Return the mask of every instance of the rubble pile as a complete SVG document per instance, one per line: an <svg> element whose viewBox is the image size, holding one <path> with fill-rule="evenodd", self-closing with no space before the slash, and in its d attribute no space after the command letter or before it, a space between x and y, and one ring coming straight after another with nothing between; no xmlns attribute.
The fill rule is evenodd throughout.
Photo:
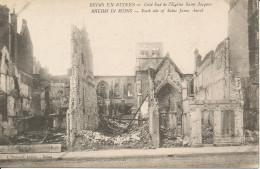
<svg viewBox="0 0 260 169"><path fill-rule="evenodd" d="M106 135L99 132L91 132L93 131L84 130L76 134L76 142L73 149L76 151L81 150L91 150L106 149L110 149L131 148L152 148L151 138L149 132L148 123L145 124L139 127L135 127L128 133L126 133L118 135Z"/></svg>
<svg viewBox="0 0 260 169"><path fill-rule="evenodd" d="M62 145L62 149L65 149L66 147L66 141L65 130L50 128L49 129L43 130L33 130L29 131L21 132L15 135L10 139L13 145L14 144L46 144L57 143L61 143Z"/></svg>
<svg viewBox="0 0 260 169"><path fill-rule="evenodd" d="M168 128L164 128L162 125L161 127L160 133L161 137L161 143L162 147L173 147L175 143L175 142L177 139L175 131L175 129Z"/></svg>
<svg viewBox="0 0 260 169"><path fill-rule="evenodd" d="M202 143L205 144L213 144L213 128L209 125L202 125Z"/></svg>
<svg viewBox="0 0 260 169"><path fill-rule="evenodd" d="M166 128L163 126L162 125L160 130L161 140L161 146L165 148L176 147L190 147L191 145L191 140L187 137L185 137L183 138L177 135L177 129L175 128Z"/></svg>
<svg viewBox="0 0 260 169"><path fill-rule="evenodd" d="M28 131L26 132L21 132L17 134L12 137L11 138L12 143L17 144L27 144L40 143L42 142L44 138L47 133L42 131Z"/></svg>
<svg viewBox="0 0 260 169"><path fill-rule="evenodd" d="M166 148L180 146L182 144L180 139L179 136L177 140L176 129L174 128L175 129L171 128L166 128L163 126L162 125L160 129L161 141L161 146Z"/></svg>
<svg viewBox="0 0 260 169"><path fill-rule="evenodd" d="M117 134L123 133L123 131L127 128L127 124L117 122L111 119L103 118L102 119L101 125L102 124L100 127L100 130L102 133L106 133L114 135L119 135Z"/></svg>
<svg viewBox="0 0 260 169"><path fill-rule="evenodd" d="M258 130L253 131L249 130L245 130L245 144L258 144L259 140L259 134Z"/></svg>

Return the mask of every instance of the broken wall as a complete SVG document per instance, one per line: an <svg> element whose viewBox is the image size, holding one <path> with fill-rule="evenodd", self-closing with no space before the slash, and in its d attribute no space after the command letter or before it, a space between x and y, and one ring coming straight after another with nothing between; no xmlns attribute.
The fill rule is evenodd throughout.
<svg viewBox="0 0 260 169"><path fill-rule="evenodd" d="M195 100L190 102L191 114L190 125L191 123L191 137L196 144L201 144L204 139L201 134L211 128L213 128L214 138L213 142L217 145L229 144L241 144L243 141L243 106L244 104L243 99L241 78L235 75L231 65L232 63L231 56L230 43L230 39L226 39L219 44L215 51L212 51L207 54L202 61L197 62L197 66L194 78ZM195 118L197 122L193 121ZM199 133L200 137L197 136Z"/></svg>
<svg viewBox="0 0 260 169"><path fill-rule="evenodd" d="M66 113L69 107L70 87L69 80L69 76L67 75L64 75L60 76L52 76L50 82L50 115L49 115L52 119L52 126L55 128L59 128L66 129Z"/></svg>
<svg viewBox="0 0 260 169"><path fill-rule="evenodd" d="M9 137L15 134L19 131L25 130L28 128L25 124L25 119L30 117L34 115L30 108L31 104L31 99L32 84L31 86L32 79L29 75L25 74L17 69L15 64L10 60L10 57L6 47L2 49L1 72L1 78L0 85L2 105L4 109L1 110L1 114L2 118L1 123L2 128L4 137ZM27 77L28 78L24 78L24 76Z"/></svg>
<svg viewBox="0 0 260 169"><path fill-rule="evenodd" d="M17 51L17 56L15 57L15 61L18 69L28 74L33 74L33 45L31 39L29 30L27 25L27 21L23 19L22 22L22 26L20 34L18 34L17 39L18 42L17 43L18 48Z"/></svg>
<svg viewBox="0 0 260 169"><path fill-rule="evenodd" d="M119 105L121 104L121 100L124 100L124 102L129 108L133 107L136 103L136 91L135 76L95 76L94 79L96 87L97 94L100 99L102 99L98 101L103 101L103 104L106 104L106 101L109 101L109 105L110 109L115 109L115 105ZM120 112L123 113L123 114L128 112ZM109 110L112 111L117 111L115 110ZM113 114L115 113L110 113Z"/></svg>
<svg viewBox="0 0 260 169"><path fill-rule="evenodd" d="M90 45L85 28L79 29L73 25L71 35L71 68L70 87L70 91L69 108L67 112L67 129L68 145L72 145L74 142L74 134L79 131L86 129L94 130L98 128L99 118L98 114L97 101L97 97L96 90L94 82L94 77L92 73L91 67L87 66L94 63L86 63L92 60L89 58L89 52L86 52Z"/></svg>
<svg viewBox="0 0 260 169"><path fill-rule="evenodd" d="M230 52L229 45L229 41L230 40L226 39L224 41L219 44L215 51L213 51L209 52L199 64L197 67L195 74L194 81L194 86L197 101L198 100L220 100L229 99L229 78L230 74L229 63Z"/></svg>
<svg viewBox="0 0 260 169"><path fill-rule="evenodd" d="M0 69L1 67L0 93L1 107L0 111L1 117L0 125L2 128L3 137L8 138L18 132L26 130L30 128L36 128L30 121L36 116L44 116L46 112L41 113L41 107L43 107L41 99L41 95L45 90L48 85L43 87L41 81L41 77L33 74L33 54L32 43L27 25L27 21L23 20L23 24L21 34L17 34L17 16L13 11L10 18L10 25L9 22L9 9L6 7L0 6L2 13L0 20L0 33L1 41L0 46L1 52L1 56L0 58L1 62ZM44 103L48 105L49 100L44 99Z"/></svg>

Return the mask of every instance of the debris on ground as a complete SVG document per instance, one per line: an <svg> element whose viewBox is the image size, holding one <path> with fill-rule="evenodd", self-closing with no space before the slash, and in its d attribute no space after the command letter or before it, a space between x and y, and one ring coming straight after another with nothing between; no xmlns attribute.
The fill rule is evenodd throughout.
<svg viewBox="0 0 260 169"><path fill-rule="evenodd" d="M44 144L61 143L62 145L62 149L66 149L66 141L65 130L61 129L50 128L47 130L33 130L29 131L21 132L11 137L11 140L13 144Z"/></svg>
<svg viewBox="0 0 260 169"><path fill-rule="evenodd" d="M259 140L259 131L257 130L252 131L250 130L245 130L245 144L258 144Z"/></svg>
<svg viewBox="0 0 260 169"><path fill-rule="evenodd" d="M86 130L84 130L76 134L76 142L74 146L74 151L83 150L90 150L109 149L130 148L144 148L148 149L153 147L151 140L151 137L149 133L149 127L147 122L146 124L137 127L137 126L133 127L131 131L129 133L125 133L118 135L106 135L99 132L94 132Z"/></svg>
<svg viewBox="0 0 260 169"><path fill-rule="evenodd" d="M127 127L127 124L117 122L111 119L103 118L102 119L101 125L102 124L100 127L100 131L106 133L114 135L117 135L124 132L124 131Z"/></svg>
<svg viewBox="0 0 260 169"><path fill-rule="evenodd" d="M139 149L149 149L154 148L149 130L149 124L150 123L146 122L141 125L134 125L130 128L129 128L128 132L124 132L128 124L126 123L119 122L112 120L104 120L103 127L98 131L94 131L84 130L79 132L75 135L76 139L75 143L73 147L73 151L90 150L90 151L104 149L120 149L125 148L132 149L130 148ZM165 128L161 126L160 134L161 134L162 141L161 147L187 147L191 145L190 139L186 136L184 139L176 134L177 128ZM104 127L108 125L110 127Z"/></svg>
<svg viewBox="0 0 260 169"><path fill-rule="evenodd" d="M183 139L183 138L177 135L177 129L175 128L166 128L163 126L161 126L160 134L161 136L161 146L165 148L176 147L186 146L190 146L190 145L189 141L185 140L185 143Z"/></svg>
<svg viewBox="0 0 260 169"><path fill-rule="evenodd" d="M205 144L213 144L213 127L209 125L202 125L202 143Z"/></svg>

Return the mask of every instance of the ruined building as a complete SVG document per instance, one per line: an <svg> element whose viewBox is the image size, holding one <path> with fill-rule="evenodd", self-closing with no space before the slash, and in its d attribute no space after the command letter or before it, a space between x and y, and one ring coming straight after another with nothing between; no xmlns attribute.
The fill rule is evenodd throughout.
<svg viewBox="0 0 260 169"><path fill-rule="evenodd" d="M65 114L69 106L69 79L67 75L63 76L51 76L49 73L47 68L43 68L33 55L33 44L31 39L27 21L23 19L20 33L17 32L17 15L14 10L10 15L9 10L6 6L0 6L0 51L1 49L0 58L1 63L0 66L1 77L0 84L0 144L11 144L9 138L19 132L33 129L37 129L46 126L51 127L66 128Z"/></svg>
<svg viewBox="0 0 260 169"><path fill-rule="evenodd" d="M93 58L90 44L87 33L85 28L79 30L76 26L72 26L71 51L71 64L70 87L70 91L69 108L67 112L67 140L69 145L73 144L74 140L74 135L75 133L84 129L93 130L97 129L99 120L97 104L97 97L95 85L93 81L94 80L93 71Z"/></svg>
<svg viewBox="0 0 260 169"><path fill-rule="evenodd" d="M136 61L135 76L95 76L95 80L97 88L99 110L108 117L130 120L135 117L136 121L145 119L152 123L156 123L150 126L150 133L156 132L155 136L160 134L160 128L167 128L176 129L177 135L182 136L182 111L183 107L182 102L182 94L183 92L182 83L191 79L192 75L188 74L183 74L170 57L168 53L164 54L162 42L149 42L145 43L137 43L135 53ZM160 146L160 139L157 136L155 140L157 146ZM155 113L155 117L151 116L151 113Z"/></svg>
<svg viewBox="0 0 260 169"><path fill-rule="evenodd" d="M0 37L1 41L0 45L1 53L1 70L0 93L0 138L1 142L5 142L5 140L20 131L24 131L33 126L35 127L43 125L44 120L39 120L48 116L49 112L49 75L47 69L41 67L33 55L33 47L29 31L26 20L22 20L22 27L20 33L17 33L17 16L15 12L11 13L9 18L9 9L5 6L0 6L1 13L0 18Z"/></svg>
<svg viewBox="0 0 260 169"><path fill-rule="evenodd" d="M185 135L189 136L193 140L193 144L200 144L205 143L219 145L224 144L239 144L243 142L243 98L240 78L234 77L232 71L230 63L230 58L231 56L229 39L226 39L220 43L214 51L211 51L202 59L197 49L194 53L195 57L195 72L192 80L194 87L194 97L187 98L184 102L185 105L184 110L183 127ZM208 131L213 130L213 135L207 141L205 135L202 135Z"/></svg>
<svg viewBox="0 0 260 169"><path fill-rule="evenodd" d="M149 129L153 141L156 147L160 147L162 143L161 133L168 129L172 129L172 135L189 139L193 146L204 144L225 145L236 145L244 143L244 128L257 129L258 120L258 59L258 25L255 24L257 19L258 3L252 0L245 1L241 0L230 1L228 37L221 42L215 49L209 52L202 58L197 48L194 53L195 68L193 74L183 74L168 54L164 54L162 43L156 42L138 43L135 50L136 64L134 76L95 76L93 80L96 89L99 113L108 118L124 120L134 120L139 122L143 120L149 121ZM77 77L82 75L78 72L76 77L72 73L75 82L71 81L72 84L77 82ZM80 110L76 115L82 117ZM75 91L75 93L79 92L80 86ZM78 121L81 125L82 118Z"/></svg>
<svg viewBox="0 0 260 169"><path fill-rule="evenodd" d="M244 129L254 130L258 129L258 105L259 95L258 78L259 74L258 65L259 58L258 53L258 9L258 2L253 0L230 0L230 6L228 22L229 22L228 31L228 38L221 42L214 51L210 51L203 59L196 49L194 53L195 67L193 78L189 85L194 85L194 97L189 97L183 102L184 106L184 112L183 126L184 134L190 137L195 144L212 143L216 145L236 144L240 144L244 142ZM210 139L204 134L208 131L214 132Z"/></svg>
<svg viewBox="0 0 260 169"><path fill-rule="evenodd" d="M221 42L214 50L210 51L203 58L197 48L194 52L194 57L195 66L193 74L184 74L171 58L179 57L172 54L164 53L163 44L159 42L153 42L137 43L135 51L136 64L134 76L93 76L93 58L89 39L85 27L80 29L72 25L71 44L71 66L67 75L59 76L51 76L46 68L42 68L33 55L33 47L26 21L24 19L21 32L17 34L17 17L15 13L11 13L9 24L9 9L1 5L0 31L1 65L0 108L0 138L12 135L20 130L25 130L31 126L44 125L34 119L47 118L50 126L60 128L67 128L67 143L71 146L74 142L76 133L82 130L96 130L100 125L100 117L128 122L133 121L137 124L147 121L149 122L149 129L154 145L159 148L162 144L162 135L167 129L174 138L187 138L193 146L204 144L227 145L236 145L244 143L244 129L258 130L258 110L259 74L258 63L259 59L258 50L258 2L254 0L230 0L230 6L228 24L228 37Z"/></svg>

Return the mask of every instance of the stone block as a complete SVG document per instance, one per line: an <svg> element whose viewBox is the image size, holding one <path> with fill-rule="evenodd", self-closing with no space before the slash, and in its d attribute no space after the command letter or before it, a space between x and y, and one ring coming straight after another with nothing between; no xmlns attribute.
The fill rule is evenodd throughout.
<svg viewBox="0 0 260 169"><path fill-rule="evenodd" d="M0 153L4 154L6 153L10 154L11 153L56 153L61 152L61 144L39 144L37 145L8 145L0 146Z"/></svg>

